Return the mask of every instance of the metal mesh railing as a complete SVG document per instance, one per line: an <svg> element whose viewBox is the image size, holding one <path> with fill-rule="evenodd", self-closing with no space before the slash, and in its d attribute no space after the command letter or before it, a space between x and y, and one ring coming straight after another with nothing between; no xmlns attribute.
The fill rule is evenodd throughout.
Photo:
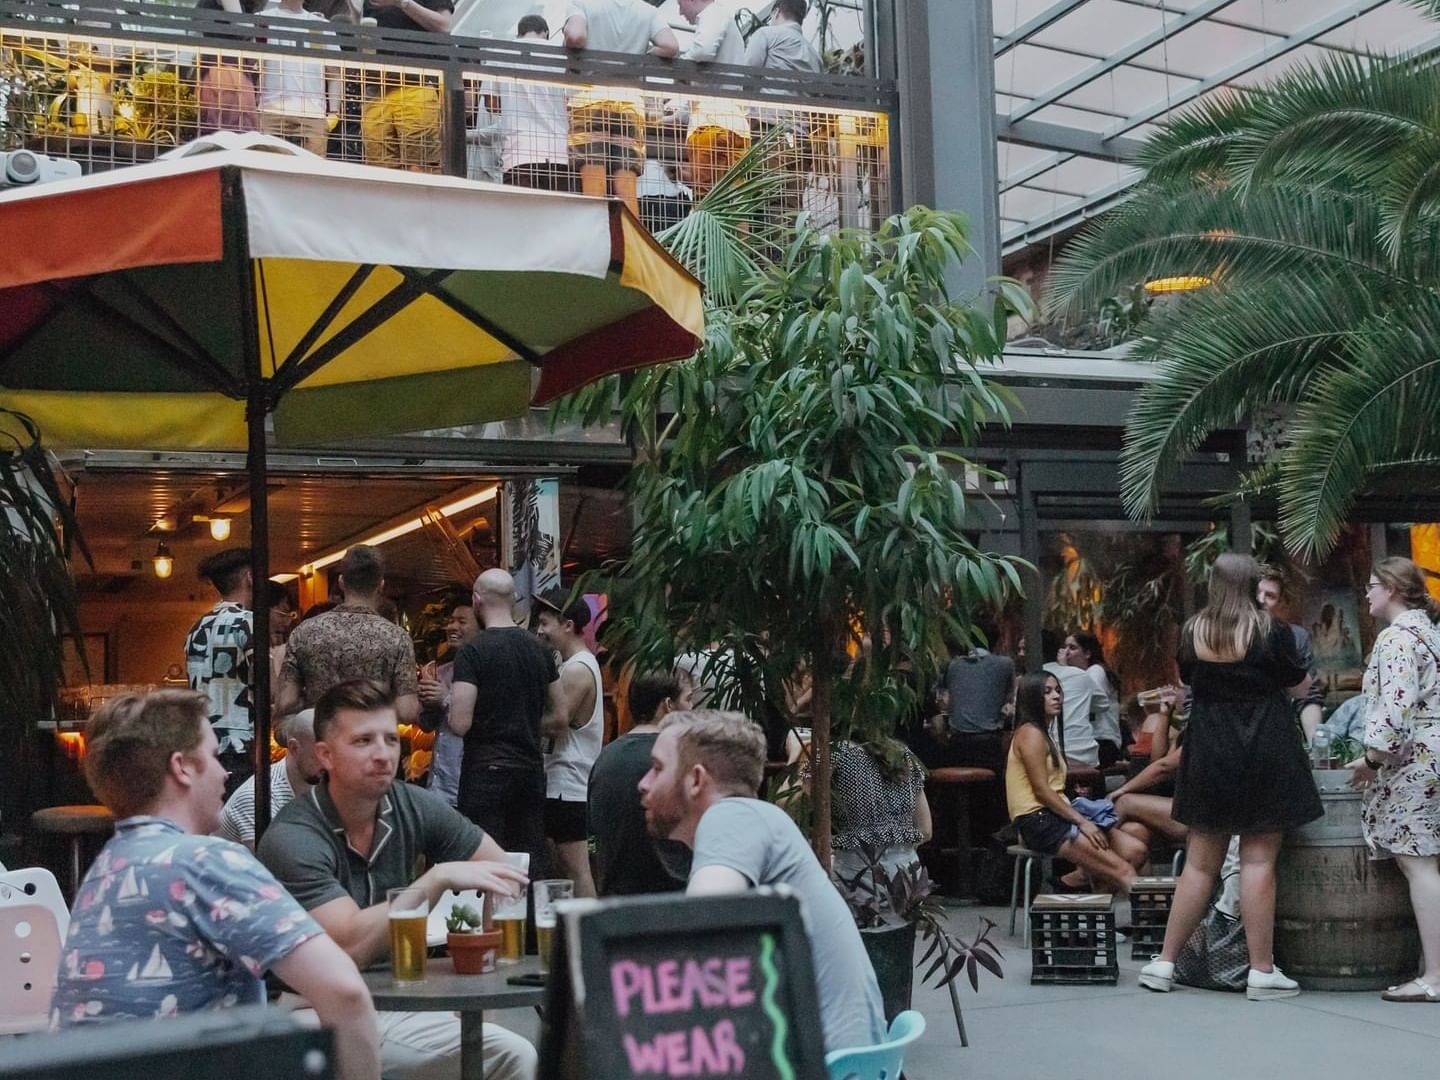
<svg viewBox="0 0 1440 1080"><path fill-rule="evenodd" d="M607 54L576 54L551 46L428 37L269 16L233 17L164 8L142 20L132 11L156 5L127 4L124 14L81 3L79 11L43 0L28 6L0 0L0 149L25 148L78 161L86 172L140 162L211 131L258 129L334 160L451 174L531 187L614 195L628 201L656 231L683 218L756 142L778 127L761 167L781 175L772 199L758 211L757 229L777 225L804 209L822 224L871 225L893 209L889 109L865 106L882 94L866 81L819 76L836 103L804 100L804 80L756 71L649 62Z"/></svg>

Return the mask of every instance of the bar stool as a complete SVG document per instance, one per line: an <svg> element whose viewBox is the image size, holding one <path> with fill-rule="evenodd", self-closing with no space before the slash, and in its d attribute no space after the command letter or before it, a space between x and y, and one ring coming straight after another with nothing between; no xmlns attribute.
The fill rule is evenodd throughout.
<svg viewBox="0 0 1440 1080"><path fill-rule="evenodd" d="M81 856L84 838L88 836L108 837L113 831L114 821L111 811L102 805L69 805L45 808L34 812L31 817L31 824L39 832L68 838L70 861L70 899L73 904L82 876Z"/></svg>
<svg viewBox="0 0 1440 1080"><path fill-rule="evenodd" d="M1039 862L1041 870L1041 888L1053 874L1054 856L1028 848L1021 843L1007 846L1006 852L1015 859L1009 914L1009 935L1014 936L1017 912L1020 908L1023 876L1023 909L1026 913L1023 934L1024 947L1029 949L1031 942L1031 930L1029 916L1031 904L1031 876L1034 863Z"/></svg>
<svg viewBox="0 0 1440 1080"><path fill-rule="evenodd" d="M950 819L956 831L955 848L940 848L941 855L954 855L957 864L956 891L963 898L967 893L973 868L971 857L972 853L969 790L972 786L994 784L997 774L991 769L966 766L950 766L931 769L927 776L927 786L932 789L936 807L940 806L942 794L949 805Z"/></svg>

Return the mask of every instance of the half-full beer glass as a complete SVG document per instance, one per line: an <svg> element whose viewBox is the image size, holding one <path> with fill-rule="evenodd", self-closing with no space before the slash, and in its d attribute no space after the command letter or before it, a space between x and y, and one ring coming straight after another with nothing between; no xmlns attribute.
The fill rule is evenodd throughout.
<svg viewBox="0 0 1440 1080"><path fill-rule="evenodd" d="M522 888L517 897L512 899L496 894L492 896L493 903L492 916L495 927L502 934L501 947L497 963L506 965L518 963L524 956L525 922L527 914L528 888ZM505 862L527 874L529 870L529 855L524 853L507 853L504 857Z"/></svg>
<svg viewBox="0 0 1440 1080"><path fill-rule="evenodd" d="M427 925L429 905L425 890L413 887L388 889L387 897L393 978L398 983L416 983L424 980L427 945Z"/></svg>
<svg viewBox="0 0 1440 1080"><path fill-rule="evenodd" d="M567 879L550 879L535 882L535 913L537 944L541 971L548 973L551 953L558 919L555 907L555 902L574 899L574 882Z"/></svg>

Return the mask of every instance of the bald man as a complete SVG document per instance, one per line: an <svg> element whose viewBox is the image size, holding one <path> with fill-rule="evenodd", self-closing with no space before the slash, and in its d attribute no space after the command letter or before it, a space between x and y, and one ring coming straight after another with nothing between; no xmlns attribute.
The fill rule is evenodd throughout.
<svg viewBox="0 0 1440 1080"><path fill-rule="evenodd" d="M448 726L464 740L457 808L490 835L508 852L524 852L531 855L530 879L544 878L544 817L546 789L541 723L557 687L558 672L553 655L534 635L514 622L515 588L512 576L497 567L481 573L474 585L475 613L483 629L459 648L454 664Z"/></svg>

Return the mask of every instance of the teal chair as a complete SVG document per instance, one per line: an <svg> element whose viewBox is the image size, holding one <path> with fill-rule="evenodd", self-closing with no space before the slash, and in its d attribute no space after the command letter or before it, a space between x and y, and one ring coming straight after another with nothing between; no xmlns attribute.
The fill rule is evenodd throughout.
<svg viewBox="0 0 1440 1080"><path fill-rule="evenodd" d="M828 1080L899 1080L906 1048L925 1032L926 1022L922 1014L911 1009L899 1014L891 1024L886 1041L875 1046L837 1050L825 1055Z"/></svg>

